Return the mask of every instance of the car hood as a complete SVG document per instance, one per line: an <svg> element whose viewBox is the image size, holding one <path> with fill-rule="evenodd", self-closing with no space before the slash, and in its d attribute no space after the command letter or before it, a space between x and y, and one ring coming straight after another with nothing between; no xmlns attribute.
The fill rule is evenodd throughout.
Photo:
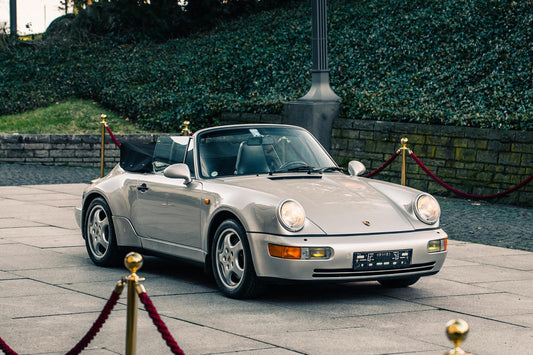
<svg viewBox="0 0 533 355"><path fill-rule="evenodd" d="M411 231L415 229L409 219L411 218L406 212L365 181L366 179L334 174L300 174L296 175L262 176L257 177L236 179L231 181L226 180L227 183L276 196L281 200L290 199L298 201L305 209L307 218L327 234L332 235L400 232Z"/></svg>

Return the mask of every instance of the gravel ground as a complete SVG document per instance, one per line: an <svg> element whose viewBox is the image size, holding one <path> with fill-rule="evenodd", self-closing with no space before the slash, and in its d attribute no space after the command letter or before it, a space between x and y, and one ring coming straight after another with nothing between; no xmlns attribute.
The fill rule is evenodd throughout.
<svg viewBox="0 0 533 355"><path fill-rule="evenodd" d="M437 197L441 205L442 210L441 225L451 239L529 251L533 251L533 209L521 207L493 204L482 202L442 197ZM27 165L0 163L0 186L36 185L43 184L89 183L93 179L99 177L101 168L96 168L61 166Z"/></svg>

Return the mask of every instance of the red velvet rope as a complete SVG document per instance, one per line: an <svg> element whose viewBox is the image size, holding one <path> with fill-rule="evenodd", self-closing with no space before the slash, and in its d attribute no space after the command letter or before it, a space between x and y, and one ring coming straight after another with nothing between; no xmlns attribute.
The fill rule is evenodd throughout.
<svg viewBox="0 0 533 355"><path fill-rule="evenodd" d="M146 292L143 292L139 294L140 301L144 304L145 308L148 312L150 317L165 341L171 350L173 354L185 355L184 353L172 336L169 331L165 324L161 319L157 311Z"/></svg>
<svg viewBox="0 0 533 355"><path fill-rule="evenodd" d="M5 353L3 354L10 355L19 355L14 351L4 342L2 338L0 338L0 349Z"/></svg>
<svg viewBox="0 0 533 355"><path fill-rule="evenodd" d="M372 172L368 174L363 176L364 177L369 178L377 174L390 164L398 157L399 153L399 151L397 151L380 167Z"/></svg>
<svg viewBox="0 0 533 355"><path fill-rule="evenodd" d="M114 290L109 300L108 300L101 313L90 329L87 333L66 355L75 355L79 354L83 351L96 335L99 331L107 319L109 315L118 301L120 297L120 293ZM7 355L19 355L14 351L13 351L0 337L0 349Z"/></svg>
<svg viewBox="0 0 533 355"><path fill-rule="evenodd" d="M120 297L120 293L115 290L112 294L109 300L108 300L101 313L90 329L87 333L66 355L76 355L82 352L96 335L99 331L107 319L109 315L118 301Z"/></svg>
<svg viewBox="0 0 533 355"><path fill-rule="evenodd" d="M118 148L119 147L121 146L121 145L116 138L112 132L108 125L105 125L105 127L109 134L112 139Z"/></svg>
<svg viewBox="0 0 533 355"><path fill-rule="evenodd" d="M533 180L533 174L520 183L505 191L494 194L486 195L479 195L466 193L456 189L447 184L440 179L431 172L419 159L414 153L410 153L411 156L420 167L432 178L441 185L447 189L459 195L470 198L477 199L489 199L503 196L520 188L524 186L532 180Z"/></svg>

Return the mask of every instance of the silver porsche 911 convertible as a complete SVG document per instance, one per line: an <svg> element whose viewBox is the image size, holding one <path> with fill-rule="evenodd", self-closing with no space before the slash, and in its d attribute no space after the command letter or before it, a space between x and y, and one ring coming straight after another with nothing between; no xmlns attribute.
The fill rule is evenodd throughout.
<svg viewBox="0 0 533 355"><path fill-rule="evenodd" d="M339 282L375 280L388 287L405 287L418 281L420 277L435 274L442 268L447 252L447 234L439 228L440 208L437 201L430 195L407 187L360 177L365 169L362 163L353 160L348 166L349 174L345 174L312 135L302 128L283 125L234 125L203 129L191 136L162 136L154 146L121 144L121 162L105 177L97 180L84 191L82 205L76 213L89 256L96 265L109 266L121 261L125 251L136 250L146 254L177 257L201 263L212 273L220 290L229 297L248 298L257 296L268 282L279 280L298 281L332 281Z"/></svg>

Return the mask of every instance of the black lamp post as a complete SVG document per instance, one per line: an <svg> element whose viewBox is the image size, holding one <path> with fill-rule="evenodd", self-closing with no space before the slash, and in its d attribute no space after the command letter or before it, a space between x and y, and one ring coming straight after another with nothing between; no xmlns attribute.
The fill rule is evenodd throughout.
<svg viewBox="0 0 533 355"><path fill-rule="evenodd" d="M338 115L341 98L334 93L330 86L327 49L327 0L311 0L312 14L312 80L311 87L308 93L295 101L290 102L285 105L285 114L287 123L303 127L310 131L320 142L325 148L329 150L331 146L331 137L333 121Z"/></svg>
<svg viewBox="0 0 533 355"><path fill-rule="evenodd" d="M327 0L312 0L312 84L311 88L307 94L298 100L329 101L340 101L340 97L336 95L330 87L328 62L327 31Z"/></svg>
<svg viewBox="0 0 533 355"><path fill-rule="evenodd" d="M17 36L17 15L16 4L16 0L10 0L10 36L13 37Z"/></svg>

